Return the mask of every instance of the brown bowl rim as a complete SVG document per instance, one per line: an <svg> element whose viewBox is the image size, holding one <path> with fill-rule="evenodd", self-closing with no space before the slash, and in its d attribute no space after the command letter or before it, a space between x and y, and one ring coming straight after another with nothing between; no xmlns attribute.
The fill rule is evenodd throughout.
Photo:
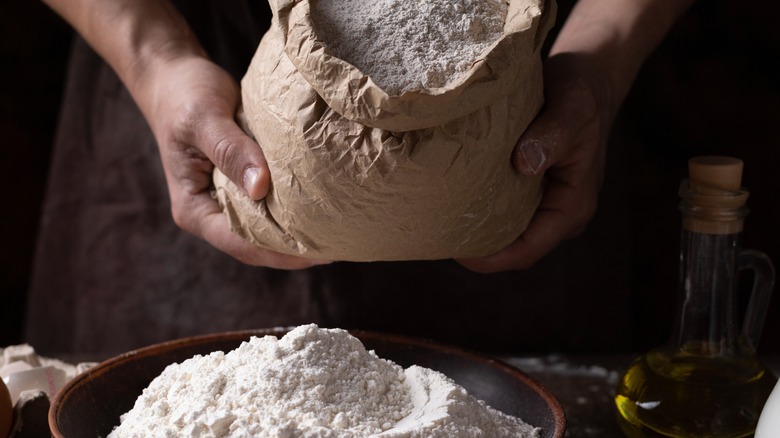
<svg viewBox="0 0 780 438"><path fill-rule="evenodd" d="M275 327L273 328L238 330L184 337L149 345L123 353L105 360L73 378L56 394L48 412L48 422L53 438L67 438L60 432L58 422L59 414L65 401L81 383L137 357L144 357L175 346L195 345L215 340L231 340L248 339L252 336L281 336L295 327ZM541 383L521 370L500 359L478 352L437 341L404 335L349 328L348 332L360 339L373 339L437 350L441 352L461 356L476 362L499 369L524 383L540 396L544 400L554 417L555 431L553 438L564 438L566 426L565 412L559 400Z"/></svg>

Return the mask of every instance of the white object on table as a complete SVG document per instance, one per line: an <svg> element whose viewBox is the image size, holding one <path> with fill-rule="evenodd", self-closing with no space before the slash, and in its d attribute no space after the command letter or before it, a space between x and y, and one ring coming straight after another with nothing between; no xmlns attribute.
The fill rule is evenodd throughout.
<svg viewBox="0 0 780 438"><path fill-rule="evenodd" d="M67 383L67 378L65 372L52 366L43 366L15 372L2 379L8 388L13 403L15 404L24 391L33 390L38 390L42 391L49 396L50 400L54 398L55 394Z"/></svg>
<svg viewBox="0 0 780 438"><path fill-rule="evenodd" d="M773 438L780 437L780 381L779 381L765 404L760 417L755 433L754 438Z"/></svg>

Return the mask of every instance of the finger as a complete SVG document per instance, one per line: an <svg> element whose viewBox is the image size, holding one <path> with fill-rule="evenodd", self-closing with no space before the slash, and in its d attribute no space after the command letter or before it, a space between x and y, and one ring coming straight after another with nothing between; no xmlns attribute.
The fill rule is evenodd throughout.
<svg viewBox="0 0 780 438"><path fill-rule="evenodd" d="M578 147L581 143L578 137L593 120L595 114L589 117L582 117L583 109L570 103L558 104L550 103L529 126L518 141L513 152L512 161L515 169L526 175L536 175L544 172L564 157L572 155L572 148Z"/></svg>
<svg viewBox="0 0 780 438"><path fill-rule="evenodd" d="M562 144L561 137L565 136L553 110L547 111L538 116L525 131L516 145L512 155L512 161L515 169L524 174L530 176L541 174L555 162L560 151L558 145Z"/></svg>
<svg viewBox="0 0 780 438"><path fill-rule="evenodd" d="M243 188L250 199L259 200L266 196L270 187L270 175L264 155L260 146L243 132L232 118L223 116L210 119L207 126L198 132L200 137L196 140L211 162L238 186Z"/></svg>
<svg viewBox="0 0 780 438"><path fill-rule="evenodd" d="M527 269L531 267L563 241L577 236L583 232L587 224L594 215L597 202L593 196L573 185L554 179L549 182L542 202L529 225L520 237L504 249L492 255L485 257L457 260L464 266L477 272L495 272L516 269Z"/></svg>
<svg viewBox="0 0 780 438"><path fill-rule="evenodd" d="M208 194L200 194L192 197L189 213L192 217L197 217L199 237L207 241L217 248L244 263L249 265L270 267L280 269L303 269L318 265L329 263L328 261L309 259L279 253L261 248L245 240L230 230L227 219L215 201Z"/></svg>
<svg viewBox="0 0 780 438"><path fill-rule="evenodd" d="M593 123L597 117L598 111L593 99L581 81L562 80L551 73L546 79L545 97L546 101L544 108L522 134L513 151L512 161L516 170L526 175L539 175L555 164L563 157L571 155L572 149L580 144L578 137L586 126ZM551 81L556 86L550 85Z"/></svg>
<svg viewBox="0 0 780 438"><path fill-rule="evenodd" d="M510 270L528 269L556 247L562 239L559 232L567 228L566 220L557 211L545 211L539 210L526 231L518 239L502 250L489 256L479 258L461 259L457 260L461 265L475 272L488 273Z"/></svg>

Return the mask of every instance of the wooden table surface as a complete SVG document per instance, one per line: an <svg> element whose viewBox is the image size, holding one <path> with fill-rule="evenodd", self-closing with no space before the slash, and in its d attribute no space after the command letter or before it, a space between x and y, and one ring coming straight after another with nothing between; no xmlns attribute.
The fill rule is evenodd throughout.
<svg viewBox="0 0 780 438"><path fill-rule="evenodd" d="M615 420L615 412L613 402L614 391L620 377L633 358L626 355L553 356L542 357L504 357L503 360L517 367L549 389L560 401L566 414L567 422L566 437L575 438L597 437L602 438L625 438ZM780 355L759 358L776 376L780 374Z"/></svg>

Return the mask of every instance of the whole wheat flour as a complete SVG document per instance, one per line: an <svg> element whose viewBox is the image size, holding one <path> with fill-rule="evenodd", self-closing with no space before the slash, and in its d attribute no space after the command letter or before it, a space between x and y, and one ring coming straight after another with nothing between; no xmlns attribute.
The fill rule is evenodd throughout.
<svg viewBox="0 0 780 438"><path fill-rule="evenodd" d="M376 0L369 2L362 0L326 0L313 2L312 21L319 37L332 54L354 65L390 94L399 94L409 90L444 87L459 75L467 71L484 50L502 35L507 9L505 0Z"/></svg>
<svg viewBox="0 0 780 438"><path fill-rule="evenodd" d="M503 414L472 397L443 374L417 366L404 369L393 362L377 357L373 351L367 351L358 339L339 329L320 329L315 324L296 328L280 339L272 336L255 337L229 353L215 352L205 356L196 356L179 364L172 364L146 388L131 410L121 417L121 423L108 437L276 437L337 438L378 437L385 438L461 437L538 437L539 430L514 417Z"/></svg>

